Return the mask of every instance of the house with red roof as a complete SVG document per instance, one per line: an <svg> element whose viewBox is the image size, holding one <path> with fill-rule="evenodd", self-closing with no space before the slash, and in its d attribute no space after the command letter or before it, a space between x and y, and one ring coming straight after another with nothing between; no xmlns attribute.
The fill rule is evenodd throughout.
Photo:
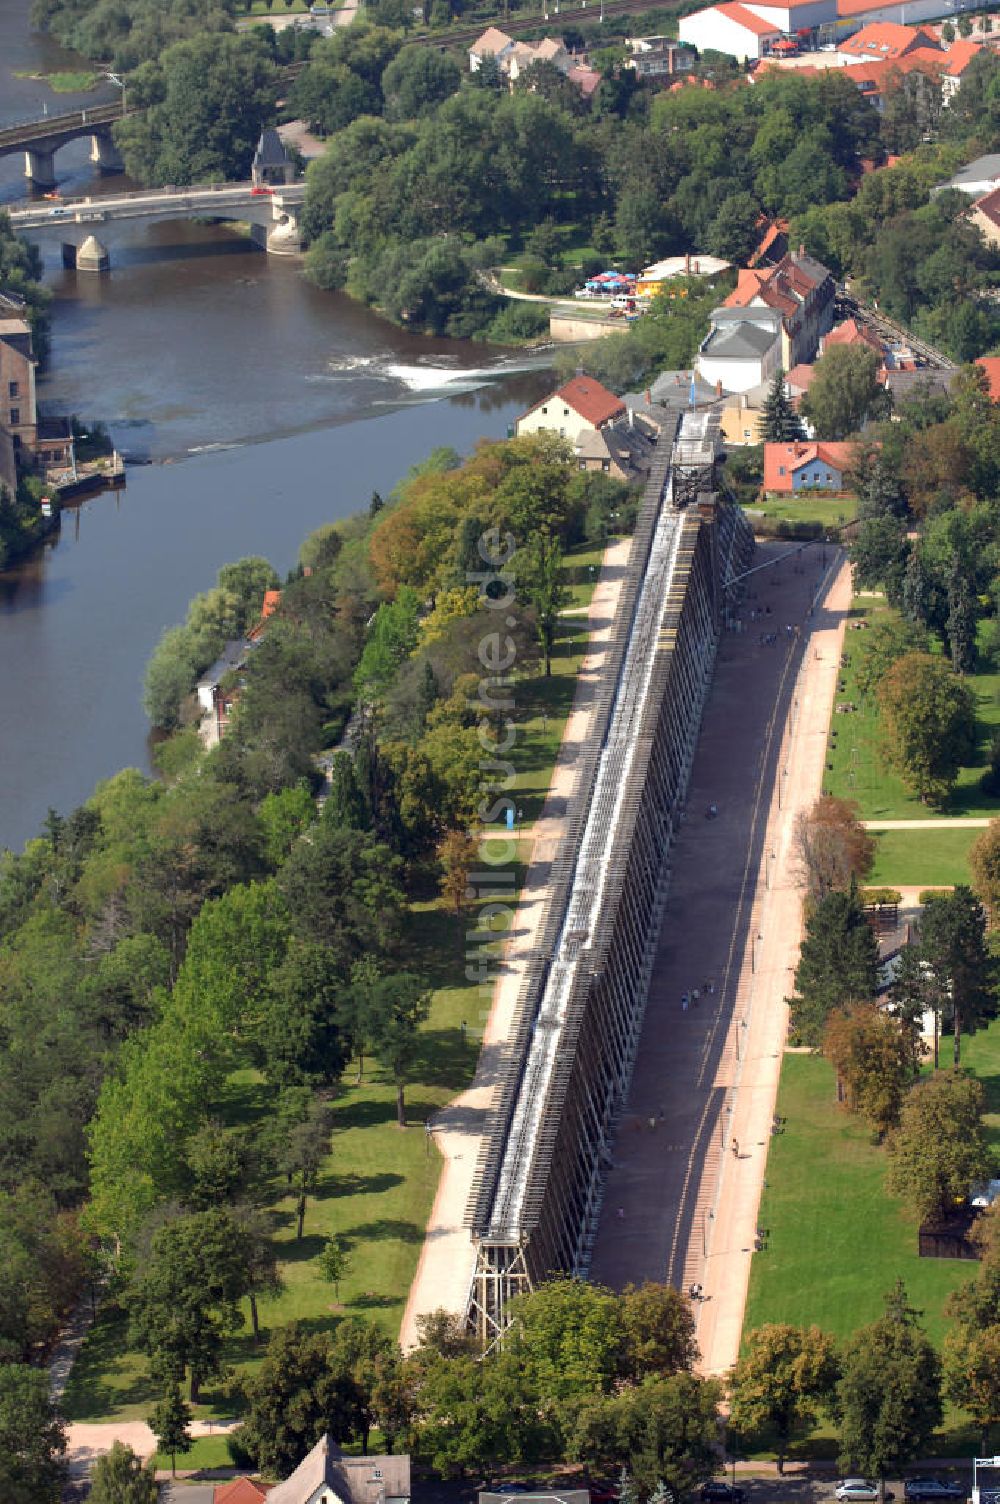
<svg viewBox="0 0 1000 1504"><path fill-rule="evenodd" d="M1000 357L983 356L976 359L975 364L985 372L989 386L989 395L994 403L1000 402Z"/></svg>
<svg viewBox="0 0 1000 1504"><path fill-rule="evenodd" d="M578 375L538 402L516 421L517 436L547 431L555 432L573 443L586 431L597 431L626 416L626 407L623 401L593 378Z"/></svg>
<svg viewBox="0 0 1000 1504"><path fill-rule="evenodd" d="M275 1485L254 1480L247 1477L240 1477L215 1486L213 1497L213 1504L261 1504Z"/></svg>
<svg viewBox="0 0 1000 1504"><path fill-rule="evenodd" d="M834 345L863 345L872 350L881 361L884 355L884 348L881 342L871 329L852 318L848 318L833 328L824 338L822 342L823 354Z"/></svg>
<svg viewBox="0 0 1000 1504"><path fill-rule="evenodd" d="M1000 245L1000 188L996 188L975 201L968 213L968 218L980 231L987 245L995 247Z"/></svg>
<svg viewBox="0 0 1000 1504"><path fill-rule="evenodd" d="M853 463L854 445L849 442L811 442L769 443L764 444L764 489L768 492L789 494L820 490L839 492L844 489L844 478Z"/></svg>
<svg viewBox="0 0 1000 1504"><path fill-rule="evenodd" d="M919 47L931 47L937 51L941 51L938 41L932 34L921 29L892 22L877 22L862 27L859 31L839 44L838 50L844 56L869 60L894 60L904 56Z"/></svg>
<svg viewBox="0 0 1000 1504"><path fill-rule="evenodd" d="M782 321L782 339L781 362L785 370L814 358L821 337L831 328L835 293L834 279L826 267L806 254L801 245L797 253L784 255L776 265L742 269L738 275L737 286L722 305L731 308L768 307L781 314Z"/></svg>

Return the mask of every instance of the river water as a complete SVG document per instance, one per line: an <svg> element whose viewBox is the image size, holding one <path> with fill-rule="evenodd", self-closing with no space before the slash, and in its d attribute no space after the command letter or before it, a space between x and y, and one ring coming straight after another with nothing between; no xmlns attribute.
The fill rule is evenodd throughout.
<svg viewBox="0 0 1000 1504"><path fill-rule="evenodd" d="M302 537L320 524L367 506L373 488L384 493L437 444L468 452L480 436L500 437L546 381L531 361L481 344L425 340L402 332L347 299L309 287L295 259L267 257L229 228L178 223L100 227L112 257L111 275L96 277L63 269L58 231L38 237L54 296L52 358L39 390L44 408L107 422L119 448L135 459L123 494L99 497L65 513L59 540L30 562L0 575L0 844L16 849L37 830L49 805L65 813L86 798L96 781L127 765L149 768L147 728L140 701L143 666L164 627L182 619L190 596L211 585L221 563L249 554L265 554L281 572L294 562ZM13 73L69 70L80 61L26 29L27 0L0 0L0 123L26 119L82 102ZM122 188L124 179L94 177L83 141L58 154L55 169L64 193ZM21 157L0 158L0 206L25 196Z"/></svg>

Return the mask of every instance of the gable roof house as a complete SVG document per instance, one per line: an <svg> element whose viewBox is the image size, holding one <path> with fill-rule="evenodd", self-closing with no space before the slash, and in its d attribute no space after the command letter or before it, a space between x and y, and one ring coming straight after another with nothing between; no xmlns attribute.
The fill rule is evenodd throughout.
<svg viewBox="0 0 1000 1504"><path fill-rule="evenodd" d="M838 44L839 52L849 58L863 58L867 60L895 60L921 47L931 47L937 51L941 50L936 38L921 29L890 22L876 22L862 27L860 31Z"/></svg>
<svg viewBox="0 0 1000 1504"><path fill-rule="evenodd" d="M705 382L715 385L717 392L742 393L769 381L781 363L781 315L772 309L756 307L746 309L721 307L710 314L710 331L700 345L696 363L698 373Z"/></svg>
<svg viewBox="0 0 1000 1504"><path fill-rule="evenodd" d="M853 462L854 446L851 442L808 442L774 443L769 442L764 444L764 489L768 492L791 494L802 490L820 489L838 492L843 489L845 475Z"/></svg>
<svg viewBox="0 0 1000 1504"><path fill-rule="evenodd" d="M739 59L760 59L784 33L780 21L762 17L756 11L736 0L721 0L721 2L689 15L681 17L678 24L678 36L681 41L702 50L707 48L726 53Z"/></svg>
<svg viewBox="0 0 1000 1504"><path fill-rule="evenodd" d="M324 1436L289 1477L268 1493L268 1504L410 1504L410 1459L407 1454L386 1456L345 1456L328 1435Z"/></svg>
<svg viewBox="0 0 1000 1504"><path fill-rule="evenodd" d="M593 378L578 376L539 401L516 421L517 436L551 430L573 443L584 430L598 430L627 414L622 400Z"/></svg>
<svg viewBox="0 0 1000 1504"><path fill-rule="evenodd" d="M810 256L800 247L798 253L787 254L774 266L739 271L737 286L725 301L726 308L770 308L780 314L782 325L781 363L785 370L814 358L821 337L832 327L836 283L827 268Z"/></svg>
<svg viewBox="0 0 1000 1504"><path fill-rule="evenodd" d="M263 1482L243 1476L215 1486L213 1496L213 1504L261 1504L275 1485Z"/></svg>
<svg viewBox="0 0 1000 1504"><path fill-rule="evenodd" d="M489 26L472 45L469 51L470 73L478 72L486 55L493 55L502 67L515 45L513 39L495 27Z"/></svg>

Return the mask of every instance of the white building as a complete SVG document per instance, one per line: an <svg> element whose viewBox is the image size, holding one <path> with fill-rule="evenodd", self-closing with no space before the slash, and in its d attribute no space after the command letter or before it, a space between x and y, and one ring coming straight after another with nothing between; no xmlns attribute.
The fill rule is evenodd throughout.
<svg viewBox="0 0 1000 1504"><path fill-rule="evenodd" d="M509 57L514 47L513 39L495 27L490 26L484 31L469 50L470 72L478 72L486 55L493 55L497 60L501 67Z"/></svg>
<svg viewBox="0 0 1000 1504"><path fill-rule="evenodd" d="M782 321L780 312L766 308L722 308L712 311L710 331L700 346L696 367L701 379L722 392L742 393L769 381L781 364Z"/></svg>
<svg viewBox="0 0 1000 1504"><path fill-rule="evenodd" d="M557 433L574 444L583 432L600 430L627 415L623 401L591 377L577 376L541 400L516 420L517 436L545 431Z"/></svg>
<svg viewBox="0 0 1000 1504"><path fill-rule="evenodd" d="M700 50L710 49L743 59L758 59L764 56L769 46L781 36L782 28L764 19L738 0L722 0L724 2L680 18L678 32L680 40Z"/></svg>

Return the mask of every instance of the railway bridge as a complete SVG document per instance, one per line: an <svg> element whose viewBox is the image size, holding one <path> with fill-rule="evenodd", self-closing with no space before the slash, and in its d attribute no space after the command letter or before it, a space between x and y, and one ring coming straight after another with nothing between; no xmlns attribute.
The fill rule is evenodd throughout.
<svg viewBox="0 0 1000 1504"><path fill-rule="evenodd" d="M57 151L70 142L83 137L91 138L91 160L106 172L122 172L122 161L112 138L112 125L123 116L122 102L115 102L22 122L0 130L0 157L23 151L25 159L25 176L36 189L52 189L56 183L54 160Z"/></svg>
<svg viewBox="0 0 1000 1504"><path fill-rule="evenodd" d="M608 653L590 747L584 754L573 815L551 876L547 911L522 982L494 1104L479 1158L466 1220L476 1251L466 1319L487 1350L502 1338L511 1299L555 1271L583 1275L588 1272L615 1129L628 1090L670 872L670 859L728 600L753 550L752 531L741 510L718 502L714 481L719 449L717 416L684 414L672 446L661 438L641 509Z"/></svg>

